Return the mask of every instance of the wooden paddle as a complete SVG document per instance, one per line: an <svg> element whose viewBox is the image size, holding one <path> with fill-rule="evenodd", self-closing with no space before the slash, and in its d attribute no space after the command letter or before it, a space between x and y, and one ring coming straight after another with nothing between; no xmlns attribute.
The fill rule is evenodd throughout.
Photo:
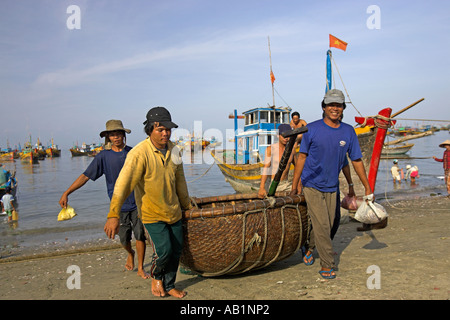
<svg viewBox="0 0 450 320"><path fill-rule="evenodd" d="M269 189L268 196L272 196L275 195L276 190L279 183L282 175L286 167L294 145L298 135L307 132L308 130L306 126L290 131L287 131L281 134L285 138L290 138L287 144L280 161L277 173L276 173L272 182Z"/></svg>

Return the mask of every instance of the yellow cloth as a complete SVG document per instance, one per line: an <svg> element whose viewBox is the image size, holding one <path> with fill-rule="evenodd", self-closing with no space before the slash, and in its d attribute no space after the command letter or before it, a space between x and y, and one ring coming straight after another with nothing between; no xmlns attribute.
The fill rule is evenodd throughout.
<svg viewBox="0 0 450 320"><path fill-rule="evenodd" d="M60 212L58 216L58 221L63 221L72 219L73 217L77 215L75 211L71 206L67 205L67 208L63 208Z"/></svg>
<svg viewBox="0 0 450 320"><path fill-rule="evenodd" d="M123 203L130 193L134 190L135 198L139 214L143 223L153 223L161 221L171 224L176 222L181 219L182 209L191 209L191 205L184 173L183 165L177 148L172 152L174 145L172 142L168 141L168 149L165 156L153 145L149 137L130 150L128 154L123 167L116 182L112 198L110 204L110 210L107 218L119 218L120 210Z"/></svg>

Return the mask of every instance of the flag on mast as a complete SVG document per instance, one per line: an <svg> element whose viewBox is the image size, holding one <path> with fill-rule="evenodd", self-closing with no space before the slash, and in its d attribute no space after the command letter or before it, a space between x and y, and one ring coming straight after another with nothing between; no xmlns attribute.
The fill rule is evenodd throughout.
<svg viewBox="0 0 450 320"><path fill-rule="evenodd" d="M341 40L330 34L329 35L329 39L330 45L329 43L330 48L333 47L340 49L344 51L346 51L347 43Z"/></svg>
<svg viewBox="0 0 450 320"><path fill-rule="evenodd" d="M273 84L275 80L275 77L271 69L270 73L271 83Z"/></svg>

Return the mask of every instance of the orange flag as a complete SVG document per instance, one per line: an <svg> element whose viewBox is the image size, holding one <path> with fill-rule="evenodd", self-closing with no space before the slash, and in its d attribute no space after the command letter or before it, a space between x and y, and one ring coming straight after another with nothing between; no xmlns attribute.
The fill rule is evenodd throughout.
<svg viewBox="0 0 450 320"><path fill-rule="evenodd" d="M344 51L346 51L347 43L337 38L330 34L329 35L330 47L334 47L340 49Z"/></svg>
<svg viewBox="0 0 450 320"><path fill-rule="evenodd" d="M275 77L272 71L271 69L270 76L272 84L274 83L275 79Z"/></svg>

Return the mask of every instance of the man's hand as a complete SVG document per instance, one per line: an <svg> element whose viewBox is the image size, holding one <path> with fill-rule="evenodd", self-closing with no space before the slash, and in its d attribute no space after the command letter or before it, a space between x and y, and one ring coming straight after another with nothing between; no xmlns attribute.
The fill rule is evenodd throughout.
<svg viewBox="0 0 450 320"><path fill-rule="evenodd" d="M105 222L104 230L109 239L114 239L115 235L118 234L119 228L119 219L117 218L108 218L106 224Z"/></svg>
<svg viewBox="0 0 450 320"><path fill-rule="evenodd" d="M59 203L62 209L63 208L67 208L68 201L68 197L65 192L61 197Z"/></svg>

